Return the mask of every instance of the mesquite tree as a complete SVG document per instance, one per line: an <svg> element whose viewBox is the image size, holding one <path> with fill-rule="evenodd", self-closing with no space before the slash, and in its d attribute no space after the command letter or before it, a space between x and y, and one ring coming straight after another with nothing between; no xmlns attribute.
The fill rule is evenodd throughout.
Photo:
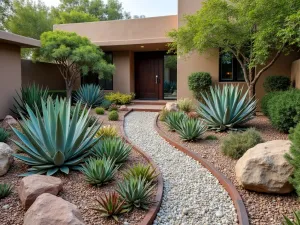
<svg viewBox="0 0 300 225"><path fill-rule="evenodd" d="M90 42L88 38L79 36L75 33L66 32L62 31L50 31L42 34L41 37L41 47L39 51L39 54L46 59L50 61L54 61L57 65L61 74L65 81L67 94L67 98L70 98L73 88L75 81L82 76L84 76L91 72L99 74L99 79L104 77L109 78L113 73L115 68L113 64L108 64L104 59L104 52L98 47Z"/></svg>
<svg viewBox="0 0 300 225"><path fill-rule="evenodd" d="M281 54L290 52L292 50L298 50L300 46L299 34L300 30L300 0L207 0L202 3L202 7L196 14L185 16L186 24L182 27L169 33L174 42L170 44L171 50L177 50L178 55L188 53L196 49L200 54L207 52L211 49L219 49L224 53L231 53L237 60L241 66L245 80L248 86L250 96L254 96L255 92L255 85L262 73L272 66Z"/></svg>

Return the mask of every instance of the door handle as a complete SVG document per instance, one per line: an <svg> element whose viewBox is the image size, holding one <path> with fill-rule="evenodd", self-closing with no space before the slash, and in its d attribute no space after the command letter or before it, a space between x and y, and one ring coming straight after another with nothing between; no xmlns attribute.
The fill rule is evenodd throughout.
<svg viewBox="0 0 300 225"><path fill-rule="evenodd" d="M159 76L157 74L156 76L156 81L155 79L156 84L158 84L158 80Z"/></svg>

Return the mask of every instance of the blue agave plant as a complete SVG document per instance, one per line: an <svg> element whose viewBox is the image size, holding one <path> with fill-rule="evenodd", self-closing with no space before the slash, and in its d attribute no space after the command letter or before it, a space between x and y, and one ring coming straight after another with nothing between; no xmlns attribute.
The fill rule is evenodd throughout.
<svg viewBox="0 0 300 225"><path fill-rule="evenodd" d="M91 84L84 84L86 85L82 85L75 95L75 100L82 103L82 104L86 104L89 107L93 108L101 105L104 100L104 92L99 85Z"/></svg>

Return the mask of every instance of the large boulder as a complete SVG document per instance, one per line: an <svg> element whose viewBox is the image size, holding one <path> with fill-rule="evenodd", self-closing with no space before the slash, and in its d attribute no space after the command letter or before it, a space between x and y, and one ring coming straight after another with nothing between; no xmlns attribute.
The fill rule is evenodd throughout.
<svg viewBox="0 0 300 225"><path fill-rule="evenodd" d="M84 225L83 219L77 207L73 204L69 202L64 200L61 198L48 193L40 195L28 210L25 214L24 221L23 225Z"/></svg>
<svg viewBox="0 0 300 225"><path fill-rule="evenodd" d="M284 154L289 152L291 142L287 140L275 140L256 145L256 146L248 150L238 161L235 168L236 176L238 183L246 189L258 192L284 194L293 191L293 187L288 181L289 176L293 173L293 167L288 163L284 157Z"/></svg>
<svg viewBox="0 0 300 225"><path fill-rule="evenodd" d="M11 115L7 115L4 119L2 123L4 128L7 129L11 128L10 127L10 126L14 126L13 127L18 125L18 124L17 120L12 117Z"/></svg>
<svg viewBox="0 0 300 225"><path fill-rule="evenodd" d="M10 146L2 142L0 142L0 176L1 176L5 175L8 171L10 167L14 160L13 155L14 151L10 148Z"/></svg>
<svg viewBox="0 0 300 225"><path fill-rule="evenodd" d="M175 102L168 102L167 104L166 102L165 110L169 111L170 112L175 112L179 111L179 107L177 103Z"/></svg>
<svg viewBox="0 0 300 225"><path fill-rule="evenodd" d="M63 187L63 183L61 179L59 178L49 176L41 175L30 175L32 176L24 177L21 181L18 190L19 197L23 206L26 210L31 206L38 196L45 193L49 193L53 195L57 195L62 189Z"/></svg>

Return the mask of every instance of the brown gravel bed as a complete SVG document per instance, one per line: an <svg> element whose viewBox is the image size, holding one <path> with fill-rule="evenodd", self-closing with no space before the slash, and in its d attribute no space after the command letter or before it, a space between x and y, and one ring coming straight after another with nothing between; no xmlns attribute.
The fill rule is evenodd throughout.
<svg viewBox="0 0 300 225"><path fill-rule="evenodd" d="M122 224L126 221L131 225L138 224L145 216L147 212L140 210L135 210L129 214L125 214L119 217L119 223L115 222L114 220L101 218L97 212L89 209L95 205L95 198L101 195L114 189L118 180L122 179L122 171L123 171L130 166L136 163L142 163L146 164L148 162L142 156L133 150L128 160L117 173L114 181L102 187L94 187L86 183L84 179L84 175L79 172L73 171L67 176L63 174L58 174L57 177L60 177L64 181L63 190L59 195L59 196L68 201L76 205L79 209L87 225L109 225ZM0 183L9 183L14 186L13 193L7 197L0 200L0 225L19 225L23 224L24 210L21 205L18 197L17 190L18 183L21 178L17 175L26 172L27 166L21 161L15 160L13 165L7 174L0 178ZM96 115L100 121L103 121L103 125L113 125L117 127L120 135L120 126L122 126L125 112L119 112L120 120L118 121L107 121L107 111L105 115L99 116L92 112L90 113ZM11 142L7 142L11 147L16 150L16 147ZM154 200L155 196L154 194L152 200Z"/></svg>
<svg viewBox="0 0 300 225"><path fill-rule="evenodd" d="M193 151L197 152L202 157L211 163L228 178L233 182L242 197L248 213L250 224L261 225L277 225L282 223L282 215L292 216L293 211L300 210L300 203L296 194L292 193L287 195L275 195L258 193L245 190L239 186L235 178L235 165L237 160L234 160L222 154L220 147L221 140L227 135L226 133L206 132L202 140L190 143L181 141L179 136L177 133L168 131L167 127L163 122L159 121L158 124L159 128L163 130L168 137ZM268 119L263 116L257 116L256 118L246 124L245 127L254 127L261 132L264 141L267 141L279 139L288 139L288 135L279 132L272 127ZM209 135L215 135L219 140L204 140Z"/></svg>

